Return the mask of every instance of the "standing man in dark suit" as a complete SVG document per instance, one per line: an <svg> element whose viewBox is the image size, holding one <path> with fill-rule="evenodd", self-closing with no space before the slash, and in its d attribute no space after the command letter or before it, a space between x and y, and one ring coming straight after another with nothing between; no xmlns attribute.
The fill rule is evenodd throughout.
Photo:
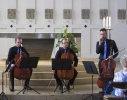
<svg viewBox="0 0 127 100"><path fill-rule="evenodd" d="M99 57L98 67L99 65L99 69L100 75L102 73L101 62L107 58L112 59L116 58L118 54L118 53L113 56L112 55L114 51L114 53L118 52L118 49L116 44L114 40L108 39L107 38L107 32L105 28L101 28L103 29L100 29L100 42L99 40L96 44L96 53L101 55ZM112 50L111 47L111 43L112 45Z"/></svg>
<svg viewBox="0 0 127 100"><path fill-rule="evenodd" d="M14 91L14 75L15 63L14 59L16 54L21 52L21 51L27 54L28 58L29 56L29 54L24 47L21 47L22 39L20 37L16 37L18 38L15 38L15 46L14 46L9 49L8 56L8 67L5 72L8 71L10 72L10 78L11 86L10 91ZM26 80L24 85L24 89L26 86L28 90L29 89L30 91L31 87L30 89L29 84L30 78L32 74L32 69L30 69L31 73L30 72L30 77L27 79Z"/></svg>

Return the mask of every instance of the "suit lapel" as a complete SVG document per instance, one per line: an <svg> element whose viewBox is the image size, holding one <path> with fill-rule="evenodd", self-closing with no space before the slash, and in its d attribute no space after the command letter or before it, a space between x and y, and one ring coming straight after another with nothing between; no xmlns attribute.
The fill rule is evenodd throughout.
<svg viewBox="0 0 127 100"><path fill-rule="evenodd" d="M106 40L107 44L107 51L109 48L109 44L110 46L109 41L108 39Z"/></svg>

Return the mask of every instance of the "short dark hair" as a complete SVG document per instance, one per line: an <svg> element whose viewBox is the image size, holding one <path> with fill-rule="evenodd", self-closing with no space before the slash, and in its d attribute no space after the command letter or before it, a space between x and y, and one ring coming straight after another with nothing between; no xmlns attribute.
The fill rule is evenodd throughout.
<svg viewBox="0 0 127 100"><path fill-rule="evenodd" d="M105 31L107 34L107 30L105 28L101 28L103 29L100 29L100 31Z"/></svg>
<svg viewBox="0 0 127 100"><path fill-rule="evenodd" d="M21 37L17 37L16 36L15 41L17 41L17 39L23 39Z"/></svg>
<svg viewBox="0 0 127 100"><path fill-rule="evenodd" d="M63 43L63 40L69 40L67 38L63 38L61 42Z"/></svg>

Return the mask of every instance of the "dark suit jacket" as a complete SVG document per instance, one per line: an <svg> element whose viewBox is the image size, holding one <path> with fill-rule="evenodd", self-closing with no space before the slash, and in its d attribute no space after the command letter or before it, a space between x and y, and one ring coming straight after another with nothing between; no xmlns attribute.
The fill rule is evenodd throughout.
<svg viewBox="0 0 127 100"><path fill-rule="evenodd" d="M116 44L114 40L108 39L106 39L107 47L107 52L106 59L110 54L110 47L111 41L113 41L113 45L112 52L116 53L117 52L118 52L118 49ZM96 44L96 53L99 54L100 54L99 59L103 60L104 50L104 41L100 46L99 44L99 40ZM117 57L118 53L116 54L112 57L114 58Z"/></svg>
<svg viewBox="0 0 127 100"><path fill-rule="evenodd" d="M10 48L8 54L8 62L9 62L14 59L16 54L17 54L18 47L14 46ZM21 47L22 52L26 53L29 58L29 54L24 47Z"/></svg>

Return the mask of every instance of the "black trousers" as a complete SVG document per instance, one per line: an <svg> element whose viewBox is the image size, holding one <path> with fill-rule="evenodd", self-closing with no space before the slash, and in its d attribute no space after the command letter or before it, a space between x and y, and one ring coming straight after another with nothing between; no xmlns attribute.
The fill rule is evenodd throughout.
<svg viewBox="0 0 127 100"><path fill-rule="evenodd" d="M103 60L104 59L99 59L98 65L99 69L99 73L101 74L103 69L101 68L101 64Z"/></svg>
<svg viewBox="0 0 127 100"><path fill-rule="evenodd" d="M74 82L76 77L77 77L78 72L74 69L74 74L73 78L69 80L68 85L73 85ZM55 80L56 78L57 85L62 85L61 80L58 78L57 73L57 69L54 74Z"/></svg>
<svg viewBox="0 0 127 100"><path fill-rule="evenodd" d="M14 68L10 70L10 77L11 87L14 88ZM24 86L28 86L29 84L30 79L32 74L32 70L33 71L31 67L30 71L31 73L29 78L25 80L25 82Z"/></svg>

